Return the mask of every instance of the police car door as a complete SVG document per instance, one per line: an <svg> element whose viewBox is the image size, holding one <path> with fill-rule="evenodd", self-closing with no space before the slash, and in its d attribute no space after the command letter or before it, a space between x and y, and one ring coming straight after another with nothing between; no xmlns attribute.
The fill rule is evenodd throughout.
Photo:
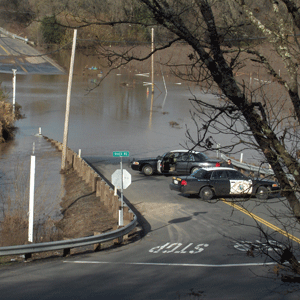
<svg viewBox="0 0 300 300"><path fill-rule="evenodd" d="M230 183L225 170L215 170L217 171L213 171L210 181L210 183L214 188L216 197L217 196L228 195L230 191Z"/></svg>
<svg viewBox="0 0 300 300"><path fill-rule="evenodd" d="M189 160L189 154L186 152L178 152L177 154L176 152L175 163L175 169L176 173L181 174L189 174L188 162Z"/></svg>
<svg viewBox="0 0 300 300"><path fill-rule="evenodd" d="M241 173L235 170L227 170L228 177L230 182L230 194L251 194L253 186L252 181Z"/></svg>
<svg viewBox="0 0 300 300"><path fill-rule="evenodd" d="M162 173L162 163L163 159L166 154L167 153L163 154L163 155L158 157L157 160L158 158L157 163L157 169L158 173Z"/></svg>

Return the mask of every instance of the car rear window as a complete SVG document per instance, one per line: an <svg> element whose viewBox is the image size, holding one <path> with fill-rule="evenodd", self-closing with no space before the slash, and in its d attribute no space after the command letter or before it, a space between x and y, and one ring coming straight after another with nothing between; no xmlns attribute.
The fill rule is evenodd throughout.
<svg viewBox="0 0 300 300"><path fill-rule="evenodd" d="M210 179L211 176L211 172L207 171L203 169L201 169L197 170L197 171L193 173L193 176L200 179Z"/></svg>

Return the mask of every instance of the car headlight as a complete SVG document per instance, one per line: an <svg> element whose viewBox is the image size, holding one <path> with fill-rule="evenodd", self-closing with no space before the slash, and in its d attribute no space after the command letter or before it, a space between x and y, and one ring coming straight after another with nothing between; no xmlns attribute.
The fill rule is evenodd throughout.
<svg viewBox="0 0 300 300"><path fill-rule="evenodd" d="M139 165L139 162L135 161L131 164L135 165Z"/></svg>

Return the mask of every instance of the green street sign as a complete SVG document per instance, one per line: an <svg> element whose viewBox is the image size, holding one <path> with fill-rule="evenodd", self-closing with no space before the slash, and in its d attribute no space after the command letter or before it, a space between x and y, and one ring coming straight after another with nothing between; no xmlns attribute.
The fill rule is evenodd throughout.
<svg viewBox="0 0 300 300"><path fill-rule="evenodd" d="M114 151L113 153L113 157L129 157L129 151Z"/></svg>

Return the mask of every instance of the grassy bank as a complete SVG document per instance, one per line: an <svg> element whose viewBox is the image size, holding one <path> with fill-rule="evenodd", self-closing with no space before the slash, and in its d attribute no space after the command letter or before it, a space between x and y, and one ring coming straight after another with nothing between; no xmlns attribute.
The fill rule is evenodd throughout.
<svg viewBox="0 0 300 300"><path fill-rule="evenodd" d="M13 139L15 134L16 128L14 125L16 120L23 118L20 112L22 108L18 105L15 106L15 110L13 109L13 105L5 100L0 100L0 144Z"/></svg>

